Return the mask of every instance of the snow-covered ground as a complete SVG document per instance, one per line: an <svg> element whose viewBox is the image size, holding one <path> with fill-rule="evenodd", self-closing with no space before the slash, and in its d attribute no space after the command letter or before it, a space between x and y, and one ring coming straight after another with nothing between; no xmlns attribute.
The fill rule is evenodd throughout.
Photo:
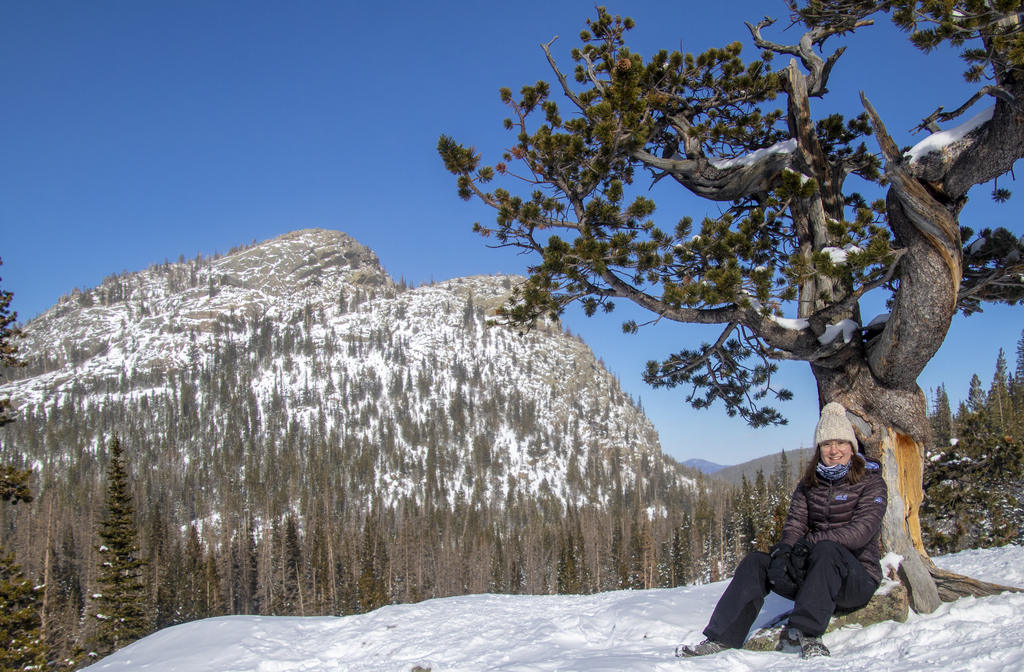
<svg viewBox="0 0 1024 672"><path fill-rule="evenodd" d="M726 584L722 583L668 590L624 591L588 596L529 596L475 595L387 607L365 615L334 618L223 617L186 624L158 632L93 665L90 670L165 672L278 672L377 671L570 670L589 671L718 670L887 670L998 671L1024 670L1024 594L1008 594L980 599L964 598L925 616L912 614L906 623L886 622L866 628L846 628L824 636L833 657L804 661L794 654L733 651L705 658L679 660L672 655L676 644L701 641L701 631ZM936 559L941 567L993 582L1024 587L1024 547L971 551ZM763 608L759 624L786 610L792 603L772 595Z"/></svg>

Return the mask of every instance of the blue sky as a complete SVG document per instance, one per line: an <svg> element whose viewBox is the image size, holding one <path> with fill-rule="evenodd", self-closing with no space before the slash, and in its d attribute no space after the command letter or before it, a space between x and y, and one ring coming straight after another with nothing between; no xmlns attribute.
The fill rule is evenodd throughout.
<svg viewBox="0 0 1024 672"><path fill-rule="evenodd" d="M494 163L513 138L500 127L507 112L498 98L499 86L519 87L552 76L539 44L559 35L553 54L571 72L570 52L594 2L359 2L10 2L0 3L0 287L15 293L13 307L24 321L43 311L72 288L97 286L105 275L275 237L292 230L315 227L343 230L377 252L389 273L415 283L483 273L523 273L529 260L506 250L492 250L469 229L494 217L483 205L461 202L434 149L441 133L481 150L485 163ZM669 455L731 463L810 443L817 410L815 385L806 364L783 364L780 380L798 396L781 407L792 422L786 427L753 431L718 408L695 413L684 403L685 391L653 391L639 380L645 361L715 337L715 330L665 323L633 337L620 334L628 309L589 320L572 311L564 323L587 340L632 395L641 397ZM950 53L919 54L886 21L827 47L849 46L833 73L827 99L813 102L815 114L860 112L858 91L865 90L901 146L919 140L908 131L940 105L954 110L975 91L961 80L961 63ZM623 2L608 8L638 21L630 45L646 57L661 47L696 52L740 39L749 58L755 53L743 21L755 22L767 13L780 19L775 41L795 42L783 1ZM990 307L982 315L956 320L945 345L919 381L926 390L944 382L954 400L965 396L970 375L977 372L988 385L999 347L1005 348L1012 368L1024 318L1018 308ZM996 207L981 186L960 219L974 228L1002 225L1021 235L1020 196ZM652 193L659 206L655 221L668 227L686 213L698 220L719 208L680 193L664 181Z"/></svg>

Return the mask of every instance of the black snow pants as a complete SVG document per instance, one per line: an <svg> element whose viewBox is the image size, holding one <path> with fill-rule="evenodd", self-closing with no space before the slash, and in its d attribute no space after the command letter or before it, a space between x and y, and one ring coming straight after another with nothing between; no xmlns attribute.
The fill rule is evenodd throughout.
<svg viewBox="0 0 1024 672"><path fill-rule="evenodd" d="M848 549L832 541L821 541L815 544L808 560L806 577L794 594L778 594L795 601L794 609L789 619L789 626L812 636L822 636L836 608L853 609L867 604L879 585ZM707 637L728 647L741 648L763 605L764 599L772 588L768 581L767 572L770 562L769 553L751 552L741 561L730 584L717 604L709 624L702 633Z"/></svg>

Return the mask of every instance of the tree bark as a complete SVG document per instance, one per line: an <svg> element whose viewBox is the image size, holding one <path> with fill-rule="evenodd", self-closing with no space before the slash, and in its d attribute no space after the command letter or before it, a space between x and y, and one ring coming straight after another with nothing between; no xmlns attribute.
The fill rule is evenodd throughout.
<svg viewBox="0 0 1024 672"><path fill-rule="evenodd" d="M903 556L899 576L908 591L912 608L919 613L932 613L942 602L928 566L930 562L921 535L919 509L923 499L923 445L930 435L924 394L915 384L895 388L883 386L874 376L866 358L866 347L861 343L851 343L848 353L811 365L818 384L821 404L836 400L847 408L859 439L868 458L881 463L889 493L888 506L883 525L881 542L884 550Z"/></svg>
<svg viewBox="0 0 1024 672"><path fill-rule="evenodd" d="M943 570L935 566L929 559L925 564L936 584L939 597L944 601L954 601L966 595L972 595L976 597L982 597L1000 594L1004 592L1021 593L1021 589L1014 587L985 582Z"/></svg>

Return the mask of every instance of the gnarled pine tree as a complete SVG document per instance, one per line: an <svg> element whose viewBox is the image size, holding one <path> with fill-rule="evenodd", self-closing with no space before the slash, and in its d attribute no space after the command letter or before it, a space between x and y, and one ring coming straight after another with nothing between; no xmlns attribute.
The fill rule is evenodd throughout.
<svg viewBox="0 0 1024 672"><path fill-rule="evenodd" d="M746 25L761 58L744 64L739 42L698 55L661 51L647 61L627 47L625 36L634 23L599 9L573 52L576 85L562 72L547 45L541 45L572 112L564 117L546 82L523 87L517 100L507 88L500 95L513 113L504 126L516 132L516 143L494 167L482 165L480 155L443 135L437 147L464 200L478 198L498 211L496 226L475 226L479 233L536 255L537 262L498 320L529 328L542 316L558 317L570 302L580 301L588 315L624 298L650 311L652 319L723 326L717 340L649 364L644 378L654 386L691 385L688 402L701 409L719 400L754 427L785 421L776 409L762 403L769 394L785 400L791 393L771 386L779 360L808 361L817 381L820 404L838 400L848 409L866 453L882 461L891 496L882 539L887 549L906 556L901 573L917 612L932 612L940 603L936 582L954 591L984 593L986 585L941 573L926 557L917 513L922 500L922 456L931 431L917 377L942 344L955 313L977 311L983 302L1017 303L1024 295L1024 244L1004 229L982 231L977 239L958 222L969 189L1007 173L1024 151L1024 32L1017 16L1024 8L1018 0L958 0L944 4L914 0L792 0L793 19L807 29L796 45L775 44L761 35L773 20ZM934 133L986 95L995 100L991 115L976 116L969 132L923 156L906 156L897 148L868 99L852 120L836 115L814 120L810 100L826 95L830 75L844 48L820 55L827 38L868 27L874 14L887 14L925 51L946 41L963 49L968 81L992 80L955 112L930 114L920 125ZM667 178L726 209L720 217L704 219L695 235L689 217L665 231L651 223L655 203L644 195L627 200L626 191L646 170L652 183ZM891 293L888 321L865 325L857 302L872 289ZM887 197L871 203L843 188L851 173L889 188ZM503 188L486 191L496 175L520 179L532 193L523 198ZM880 158L861 140L876 135ZM796 305L798 319L782 319L783 308ZM771 68L774 56L789 57L784 69Z"/></svg>

